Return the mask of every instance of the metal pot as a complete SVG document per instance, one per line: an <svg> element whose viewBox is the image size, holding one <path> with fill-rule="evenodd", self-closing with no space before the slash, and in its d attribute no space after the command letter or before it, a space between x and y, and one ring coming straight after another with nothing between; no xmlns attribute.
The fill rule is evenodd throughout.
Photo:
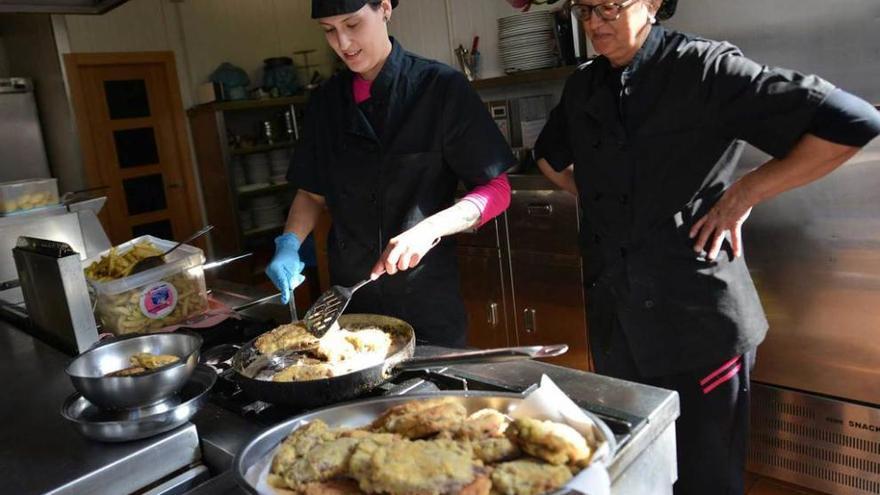
<svg viewBox="0 0 880 495"><path fill-rule="evenodd" d="M142 407L157 403L173 395L181 389L190 377L198 362L202 338L194 333L180 331L171 333L146 334L118 337L102 343L78 356L65 369L77 391L90 402L104 409L129 409ZM179 362L134 376L108 377L104 375L129 366L129 357L140 352L180 356Z"/></svg>
<svg viewBox="0 0 880 495"><path fill-rule="evenodd" d="M339 317L340 327L350 330L361 328L380 328L390 335L394 343L384 362L359 370L327 378L306 381L276 382L251 378L245 371L252 362L261 355L254 346L255 339L244 345L232 359L232 368L236 380L247 395L256 400L302 408L313 408L354 398L378 386L398 373L406 370L423 369L459 364L481 363L552 357L562 354L568 350L568 345L519 347L460 352L426 358L413 358L415 347L415 335L412 326L401 320L387 316L363 314L350 314Z"/></svg>

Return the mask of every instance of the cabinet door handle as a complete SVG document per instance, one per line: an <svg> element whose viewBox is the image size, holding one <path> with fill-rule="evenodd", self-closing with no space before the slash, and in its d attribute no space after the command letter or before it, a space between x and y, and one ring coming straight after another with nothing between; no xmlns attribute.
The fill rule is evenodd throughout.
<svg viewBox="0 0 880 495"><path fill-rule="evenodd" d="M498 323L498 304L494 302L488 304L487 308L488 310L488 315L487 322L493 327L497 327Z"/></svg>
<svg viewBox="0 0 880 495"><path fill-rule="evenodd" d="M542 217L546 217L551 216L553 212L553 208L551 204L531 204L527 206L527 213L529 216Z"/></svg>
<svg viewBox="0 0 880 495"><path fill-rule="evenodd" d="M524 324L525 332L530 334L532 333L536 333L537 329L536 324L536 310L531 308L526 308L523 313L524 319Z"/></svg>

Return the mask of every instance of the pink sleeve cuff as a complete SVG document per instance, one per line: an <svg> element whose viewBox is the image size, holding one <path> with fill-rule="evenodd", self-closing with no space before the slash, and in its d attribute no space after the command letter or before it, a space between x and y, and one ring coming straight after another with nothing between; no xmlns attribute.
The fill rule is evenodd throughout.
<svg viewBox="0 0 880 495"><path fill-rule="evenodd" d="M487 183L475 188L466 195L463 199L472 203L480 210L480 221L477 227L479 228L500 214L507 209L510 203L511 188L506 174L502 173Z"/></svg>

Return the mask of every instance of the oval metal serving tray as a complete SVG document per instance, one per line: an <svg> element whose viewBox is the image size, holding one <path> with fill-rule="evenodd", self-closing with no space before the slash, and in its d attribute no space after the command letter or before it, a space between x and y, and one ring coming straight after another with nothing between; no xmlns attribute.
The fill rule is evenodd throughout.
<svg viewBox="0 0 880 495"><path fill-rule="evenodd" d="M389 408L396 405L413 401L451 397L459 399L467 409L469 414L484 408L494 408L508 415L524 398L521 394L477 391L452 391L448 392L387 397L381 397L356 401L321 409L297 416L264 430L246 444L237 454L233 462L235 479L238 484L250 494L257 495L256 487L247 482L246 474L249 469L273 451L290 433L304 424L319 419L333 427L357 428L367 426ZM589 411L583 411L597 425L599 437L607 442L612 456L617 450L616 440L611 430L604 422Z"/></svg>

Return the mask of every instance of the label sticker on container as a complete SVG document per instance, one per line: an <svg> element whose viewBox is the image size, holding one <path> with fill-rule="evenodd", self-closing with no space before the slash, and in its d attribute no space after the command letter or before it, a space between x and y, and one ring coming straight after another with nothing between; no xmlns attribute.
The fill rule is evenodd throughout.
<svg viewBox="0 0 880 495"><path fill-rule="evenodd" d="M157 319L165 317L174 310L178 302L178 294L176 288L168 282L161 281L149 285L145 287L141 294L139 303L142 313L147 317L151 319Z"/></svg>

